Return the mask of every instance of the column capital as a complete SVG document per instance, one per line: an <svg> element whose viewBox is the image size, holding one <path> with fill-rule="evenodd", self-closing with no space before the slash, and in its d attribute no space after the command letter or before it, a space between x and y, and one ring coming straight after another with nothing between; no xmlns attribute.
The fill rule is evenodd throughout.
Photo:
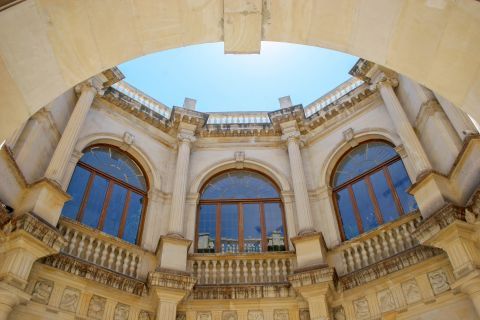
<svg viewBox="0 0 480 320"><path fill-rule="evenodd" d="M399 83L397 79L395 78L383 76L375 85L376 89L380 89L384 87L390 87L394 88L397 87Z"/></svg>
<svg viewBox="0 0 480 320"><path fill-rule="evenodd" d="M300 142L301 135L299 131L297 130L291 130L293 131L285 132L281 137L282 141L285 141L289 143L292 142Z"/></svg>
<svg viewBox="0 0 480 320"><path fill-rule="evenodd" d="M178 132L177 138L180 143L186 143L190 144L195 142L197 140L195 136L192 134L184 132L180 132L179 134Z"/></svg>

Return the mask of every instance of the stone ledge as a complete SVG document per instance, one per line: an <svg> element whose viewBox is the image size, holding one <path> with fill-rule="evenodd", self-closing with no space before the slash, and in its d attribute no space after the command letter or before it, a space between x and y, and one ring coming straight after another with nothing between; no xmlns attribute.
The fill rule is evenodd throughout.
<svg viewBox="0 0 480 320"><path fill-rule="evenodd" d="M289 298L297 296L291 285L284 283L286 284L275 284L265 285L261 284L255 285L227 285L223 286L213 285L211 286L207 285L195 286L189 299L198 300L231 300L250 299L273 298Z"/></svg>
<svg viewBox="0 0 480 320"><path fill-rule="evenodd" d="M39 240L55 251L58 252L66 245L67 241L63 237L59 231L54 227L49 224L42 219L33 215L34 214L26 213L19 216L14 216L7 222L2 226L2 230L7 234L22 230Z"/></svg>
<svg viewBox="0 0 480 320"><path fill-rule="evenodd" d="M436 248L419 245L408 250L364 268L346 275L339 278L337 289L339 291L345 291L363 285L391 274L424 261L428 259L445 253L443 250Z"/></svg>
<svg viewBox="0 0 480 320"><path fill-rule="evenodd" d="M89 263L64 254L58 254L43 258L41 261L44 264L80 277L100 283L110 287L140 296L145 296L147 293L147 287L145 283L139 280L111 271L105 269L94 264Z"/></svg>

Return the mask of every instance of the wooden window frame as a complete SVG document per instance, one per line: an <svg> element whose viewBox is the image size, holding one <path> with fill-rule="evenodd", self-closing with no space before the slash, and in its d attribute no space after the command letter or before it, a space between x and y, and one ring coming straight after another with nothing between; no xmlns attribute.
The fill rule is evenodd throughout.
<svg viewBox="0 0 480 320"><path fill-rule="evenodd" d="M388 167L393 164L402 160L398 153L397 155L372 168L353 178L337 186L332 189L332 194L335 212L341 235L343 241L349 240L346 237L343 223L337 198L337 193L345 189L348 190L350 202L352 206L359 234L360 235L365 232L355 196L352 187L356 183L360 181L365 181L367 188L370 200L373 206L378 225L382 225L384 222L384 217L379 206L370 177L377 172L382 172L387 182L388 187L391 192L395 206L400 217L405 214L399 197L393 183ZM337 165L341 163L341 161L352 149L351 149L345 153L338 162ZM363 142L365 143L374 142L373 140ZM337 167L335 167L332 173L336 172ZM335 174L333 174L332 179L334 178Z"/></svg>
<svg viewBox="0 0 480 320"><path fill-rule="evenodd" d="M284 238L285 251L288 251L288 238L284 206L280 197L278 198L255 198L233 199L229 198L223 199L201 199L197 206L196 221L198 222L200 218L200 207L203 205L215 205L216 209L216 224L215 228L216 232L215 243L215 253L222 253L227 254L230 252L221 252L221 206L227 204L237 204L238 208L237 212L238 216L238 241L239 253L253 253L251 252L245 252L244 233L244 223L243 204L259 204L259 210L261 233L262 238L260 244L261 252L268 252L268 241L266 233L265 208L264 207L266 203L278 203L280 208ZM260 172L249 169L243 169L241 170L228 170L220 172L213 176L207 181L205 183L200 193L202 194L209 182L218 176L230 172L251 172L262 175L264 177L276 188L278 194L280 194L278 186L267 176ZM195 229L195 234L194 251L198 253L198 248L199 222Z"/></svg>
<svg viewBox="0 0 480 320"><path fill-rule="evenodd" d="M107 180L108 186L103 201L99 219L96 227L94 228L103 232L107 211L110 204L111 194L115 185L118 185L126 189L127 193L125 198L125 202L123 206L120 225L117 234L108 234L123 240L123 235L127 218L131 195L132 192L136 193L142 196L144 200L137 234L135 244L141 243L144 225L146 209L148 205L148 199L147 195L148 185L148 181L142 167L137 163L133 157L126 153L128 157L133 160L142 171L146 185L146 190L140 189L106 173L80 160L76 166L88 171L90 175L86 186L83 192L82 200L78 210L75 216L75 220L83 224L83 221L86 204L87 204L95 177L99 176ZM87 151L92 148L101 146L116 149L122 153L126 152L113 145L97 144L88 148Z"/></svg>

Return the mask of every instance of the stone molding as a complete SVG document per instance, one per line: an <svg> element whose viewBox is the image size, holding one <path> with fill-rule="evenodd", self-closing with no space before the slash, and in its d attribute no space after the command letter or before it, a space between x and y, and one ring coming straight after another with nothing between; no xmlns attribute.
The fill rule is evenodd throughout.
<svg viewBox="0 0 480 320"><path fill-rule="evenodd" d="M317 284L328 283L330 282L336 285L338 280L336 272L334 268L326 266L314 269L301 271L300 272L296 272L288 277L290 283L295 289L303 287Z"/></svg>
<svg viewBox="0 0 480 320"><path fill-rule="evenodd" d="M2 226L2 230L7 234L9 234L20 231L24 231L39 240L54 251L58 252L65 246L67 242L58 230L40 218L28 213L26 213L19 216L15 216Z"/></svg>
<svg viewBox="0 0 480 320"><path fill-rule="evenodd" d="M366 284L375 280L380 279L388 275L414 265L422 262L436 256L444 254L443 250L436 248L428 247L419 245L413 248L388 258L362 269L348 274L339 278L337 289L340 292L352 289Z"/></svg>
<svg viewBox="0 0 480 320"><path fill-rule="evenodd" d="M260 284L258 285L239 285L217 286L195 286L189 299L194 300L236 300L251 299L274 298L289 298L298 296L289 284Z"/></svg>
<svg viewBox="0 0 480 320"><path fill-rule="evenodd" d="M115 289L121 290L135 295L142 296L147 295L147 288L145 283L136 279L105 269L95 264L94 264L79 260L71 256L62 253L60 254L44 257L41 262L44 264L71 274L73 275L100 283Z"/></svg>
<svg viewBox="0 0 480 320"><path fill-rule="evenodd" d="M372 62L365 59L361 58L356 63L349 72L349 74L366 82L370 82L370 76L369 74L372 69L375 65L376 64Z"/></svg>
<svg viewBox="0 0 480 320"><path fill-rule="evenodd" d="M173 289L183 290L187 291L191 291L196 282L196 278L192 277L187 274L176 273L169 271L154 271L156 272L149 273L147 281L149 288L155 287L159 287Z"/></svg>
<svg viewBox="0 0 480 320"><path fill-rule="evenodd" d="M413 237L417 239L421 243L427 242L442 230L444 229L456 221L466 221L465 216L465 209L454 205L450 203L440 209L429 217L421 222L413 233Z"/></svg>

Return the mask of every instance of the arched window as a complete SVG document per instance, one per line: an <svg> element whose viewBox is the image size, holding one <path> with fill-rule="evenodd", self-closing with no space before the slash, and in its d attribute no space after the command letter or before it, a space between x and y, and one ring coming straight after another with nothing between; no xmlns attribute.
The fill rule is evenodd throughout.
<svg viewBox="0 0 480 320"><path fill-rule="evenodd" d="M268 178L256 172L247 170L232 170L213 177L203 188L198 209L196 250L200 253L227 252L245 252L286 251L286 240L283 208L277 187Z"/></svg>
<svg viewBox="0 0 480 320"><path fill-rule="evenodd" d="M76 167L67 191L73 197L63 208L62 215L132 243L138 243L140 238L144 213L147 199L147 184L144 173L138 164L126 153L115 147L107 145L95 145L85 150L83 155Z"/></svg>
<svg viewBox="0 0 480 320"><path fill-rule="evenodd" d="M333 193L337 214L341 227L343 239L349 239L387 222L391 221L418 208L414 198L406 192L411 183L401 159L394 149L388 143L377 141L370 141L361 144L345 154L338 164L333 176Z"/></svg>

